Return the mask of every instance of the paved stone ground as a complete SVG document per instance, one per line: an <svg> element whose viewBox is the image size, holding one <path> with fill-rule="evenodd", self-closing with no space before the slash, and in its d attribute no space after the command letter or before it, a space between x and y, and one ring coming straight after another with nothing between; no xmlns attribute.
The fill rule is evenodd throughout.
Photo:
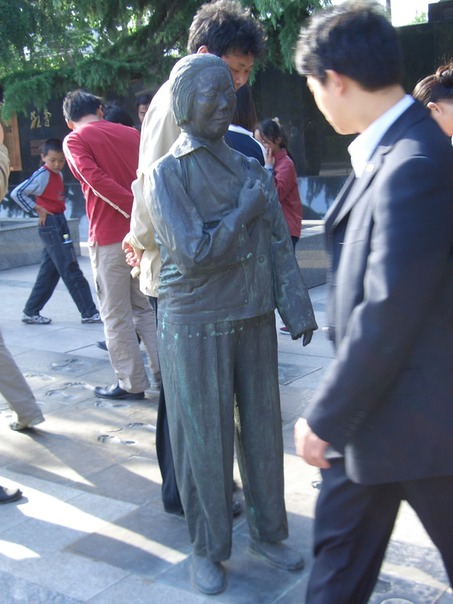
<svg viewBox="0 0 453 604"><path fill-rule="evenodd" d="M160 501L160 478L155 452L156 391L150 390L144 401L111 402L95 398L93 386L113 384L114 378L106 353L94 346L97 340L103 339L102 325L81 325L78 313L64 286L60 284L43 313L54 320L50 326L31 326L20 323L21 312L37 271L37 266L0 271L1 327L6 341L41 404L47 421L28 433L14 433L7 427L13 416L0 396L0 484L21 487L26 497L17 503L0 507L0 604L152 603L193 604L216 601L227 604L302 604L311 558L311 530L318 472L295 457L292 434L294 422L304 409L333 355L322 333L318 331L307 350L287 336L279 335L279 363L285 445L286 498L290 528L289 543L305 553L308 567L299 573L286 573L270 567L247 551L248 532L244 515L235 521L233 555L226 564L229 580L227 592L213 598L201 595L192 587L190 577L190 543L183 519L163 513ZM440 559L412 511L403 505L380 579L370 603L409 602L416 604L451 604L453 600ZM310 290L320 326L324 322L325 286ZM87 279L92 280L87 257L80 258Z"/></svg>

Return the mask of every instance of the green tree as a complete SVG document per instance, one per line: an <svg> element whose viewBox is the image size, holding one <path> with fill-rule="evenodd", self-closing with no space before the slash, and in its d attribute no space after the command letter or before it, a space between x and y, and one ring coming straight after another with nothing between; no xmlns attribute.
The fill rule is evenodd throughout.
<svg viewBox="0 0 453 604"><path fill-rule="evenodd" d="M412 24L416 24L427 23L428 21L428 17L426 12L424 11L423 10L420 14L417 10L416 15L412 23Z"/></svg>
<svg viewBox="0 0 453 604"><path fill-rule="evenodd" d="M104 94L110 90L120 94L126 93L132 81L141 78L150 86L161 81L167 76L174 61L185 53L188 29L194 14L203 1L197 0L0 0L0 55L2 59L0 78L3 90L2 114L6 119L14 112L26 112L31 100L36 108L43 108L52 96L65 94L68 89L84 87L98 94ZM291 70L293 51L301 23L315 10L330 4L330 0L242 0L243 7L250 7L254 15L263 22L268 38L268 60L282 69Z"/></svg>

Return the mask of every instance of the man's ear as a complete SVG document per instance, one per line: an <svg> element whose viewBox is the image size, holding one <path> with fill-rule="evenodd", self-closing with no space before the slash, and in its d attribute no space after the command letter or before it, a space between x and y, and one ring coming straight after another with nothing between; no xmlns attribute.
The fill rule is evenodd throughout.
<svg viewBox="0 0 453 604"><path fill-rule="evenodd" d="M209 53L209 50L207 46L205 45L203 45L199 47L196 54L205 54Z"/></svg>
<svg viewBox="0 0 453 604"><path fill-rule="evenodd" d="M66 121L65 119L67 125L70 130L74 130L74 122L71 120L66 119Z"/></svg>
<svg viewBox="0 0 453 604"><path fill-rule="evenodd" d="M335 71L336 70L327 69L325 72L326 75L325 84L331 86L334 93L337 94L342 94L345 90L347 86L347 77Z"/></svg>
<svg viewBox="0 0 453 604"><path fill-rule="evenodd" d="M431 101L427 103L427 108L433 112L437 113L442 114L442 107L435 102L431 102Z"/></svg>

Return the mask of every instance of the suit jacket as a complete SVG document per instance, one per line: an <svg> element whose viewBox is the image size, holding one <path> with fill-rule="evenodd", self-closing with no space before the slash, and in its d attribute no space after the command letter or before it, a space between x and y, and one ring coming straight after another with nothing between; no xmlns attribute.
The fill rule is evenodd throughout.
<svg viewBox="0 0 453 604"><path fill-rule="evenodd" d="M371 484L453 474L453 151L448 138L443 134L422 105L415 103L407 109L385 134L361 178L349 180L326 218L326 239L331 260L329 324L337 355L306 414L307 420L314 432L344 454L347 473L353 481Z"/></svg>

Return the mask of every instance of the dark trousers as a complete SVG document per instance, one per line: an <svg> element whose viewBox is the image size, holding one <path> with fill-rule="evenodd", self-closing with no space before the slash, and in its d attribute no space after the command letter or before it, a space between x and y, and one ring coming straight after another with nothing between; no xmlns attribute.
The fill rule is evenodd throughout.
<svg viewBox="0 0 453 604"><path fill-rule="evenodd" d="M37 315L42 309L51 297L61 277L80 313L83 318L92 316L98 311L93 300L90 287L78 264L72 243L63 244L63 235L70 233L64 214L47 216L45 225L38 228L39 235L44 245L41 258L41 263L36 280L24 309L24 313L30 316Z"/></svg>
<svg viewBox="0 0 453 604"><path fill-rule="evenodd" d="M375 586L402 499L407 500L418 516L430 537L441 553L451 585L453 580L453 476L439 477L405 482L374 485L362 485L351 482L346 475L343 459L332 460L331 469L322 471L323 480L316 508L314 535L314 561L308 584L306 604L366 604Z"/></svg>
<svg viewBox="0 0 453 604"><path fill-rule="evenodd" d="M283 483L283 446L278 377L277 340L274 311L261 316L247 319L206 324L172 324L167 320L158 329L158 347L162 378L166 391L170 433L178 485L194 552L215 561L227 560L231 554L234 438L236 429L236 451L247 507L249 531L252 538L275 542L288 536Z"/></svg>
<svg viewBox="0 0 453 604"><path fill-rule="evenodd" d="M161 495L164 508L167 512L179 514L183 511L176 479L172 449L170 439L164 389L161 383L159 398L156 431L156 452L162 479ZM158 298L149 296L147 297L155 313L157 324L157 314Z"/></svg>

